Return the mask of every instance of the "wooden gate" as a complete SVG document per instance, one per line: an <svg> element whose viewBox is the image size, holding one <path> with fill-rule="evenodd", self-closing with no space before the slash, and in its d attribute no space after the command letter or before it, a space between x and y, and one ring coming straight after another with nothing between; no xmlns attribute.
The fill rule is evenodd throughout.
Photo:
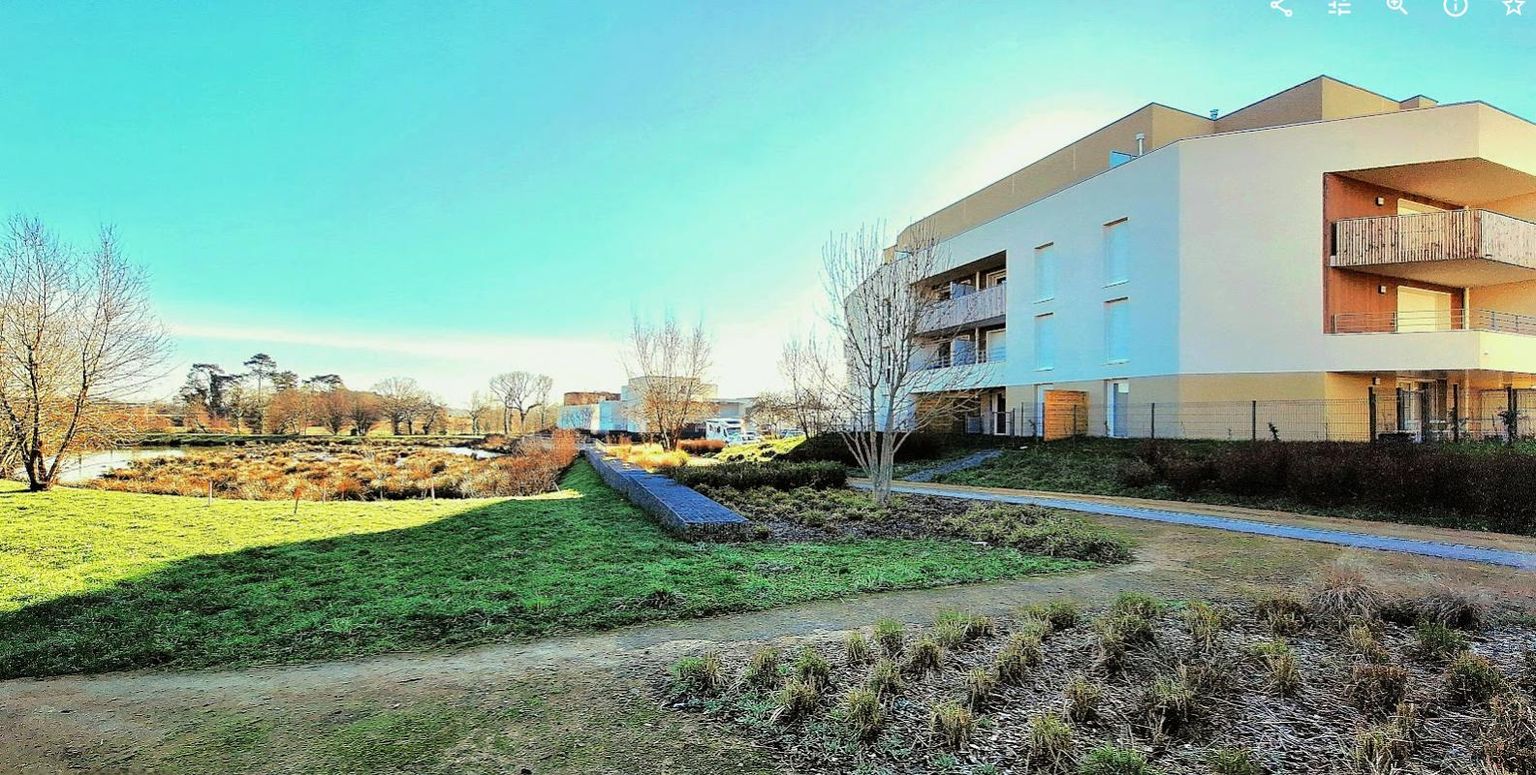
<svg viewBox="0 0 1536 775"><path fill-rule="evenodd" d="M1086 435L1088 428L1088 393L1083 391L1048 390L1043 393L1042 411L1043 439L1048 441L1077 436Z"/></svg>

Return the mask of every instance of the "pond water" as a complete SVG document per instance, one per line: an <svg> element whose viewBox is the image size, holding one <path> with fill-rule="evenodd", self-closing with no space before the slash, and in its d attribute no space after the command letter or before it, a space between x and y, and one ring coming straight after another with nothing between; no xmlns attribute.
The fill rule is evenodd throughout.
<svg viewBox="0 0 1536 775"><path fill-rule="evenodd" d="M439 447L434 450L461 455L466 455L478 459L487 459L502 456L504 453L466 447Z"/></svg>
<svg viewBox="0 0 1536 775"><path fill-rule="evenodd" d="M126 467L133 460L161 457L181 457L187 453L184 449L173 447L137 447L131 448L108 450L67 456L61 467L59 482L63 484L77 484L85 482L109 471Z"/></svg>

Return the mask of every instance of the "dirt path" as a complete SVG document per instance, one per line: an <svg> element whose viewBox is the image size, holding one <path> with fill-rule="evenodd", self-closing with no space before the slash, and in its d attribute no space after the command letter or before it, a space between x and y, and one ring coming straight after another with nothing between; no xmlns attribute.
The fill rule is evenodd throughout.
<svg viewBox="0 0 1536 775"><path fill-rule="evenodd" d="M1304 581L1322 566L1343 559L1391 583L1433 579L1486 589L1492 597L1536 608L1536 592L1528 574L1497 567L1131 520L1103 518L1139 539L1139 562L1102 571L1005 583L870 595L756 613L630 628L601 634L308 665L168 673L141 672L0 682L0 773L92 772L279 773L337 772L694 773L776 771L771 753L657 707L650 694L653 683L679 655L721 648L730 663L762 641L833 637L885 615L923 623L945 607L1005 614L1015 606L1056 596L1094 602L1130 588L1176 597L1220 598Z"/></svg>

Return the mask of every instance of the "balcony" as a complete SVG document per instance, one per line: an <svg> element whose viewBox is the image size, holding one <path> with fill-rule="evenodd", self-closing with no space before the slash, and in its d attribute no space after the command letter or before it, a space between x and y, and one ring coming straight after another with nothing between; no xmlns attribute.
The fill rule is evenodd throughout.
<svg viewBox="0 0 1536 775"><path fill-rule="evenodd" d="M1334 224L1334 251L1330 266L1457 287L1492 285L1536 279L1536 223L1485 210L1468 209L1443 212L1340 220Z"/></svg>
<svg viewBox="0 0 1536 775"><path fill-rule="evenodd" d="M1004 372L1006 349L1004 345L998 345L980 353L973 351L963 351L952 357L948 354L936 354L928 356L918 364L913 383L913 391L918 392L942 392L1004 386L1006 382Z"/></svg>
<svg viewBox="0 0 1536 775"><path fill-rule="evenodd" d="M927 357L920 365L919 369L925 371L952 367L1001 362L1006 360L1006 345L998 345L984 351L966 351L954 356L947 354L938 354Z"/></svg>
<svg viewBox="0 0 1536 775"><path fill-rule="evenodd" d="M1383 313L1335 313L1330 322L1329 333L1340 334L1401 333L1460 331L1479 331L1528 335L1536 335L1536 316L1482 309L1467 310L1421 311Z"/></svg>
<svg viewBox="0 0 1536 775"><path fill-rule="evenodd" d="M919 328L922 333L928 333L1001 322L1006 317L1006 285L998 285L993 287L966 293L935 304L929 308L920 323ZM951 289L968 288L963 285L953 285Z"/></svg>

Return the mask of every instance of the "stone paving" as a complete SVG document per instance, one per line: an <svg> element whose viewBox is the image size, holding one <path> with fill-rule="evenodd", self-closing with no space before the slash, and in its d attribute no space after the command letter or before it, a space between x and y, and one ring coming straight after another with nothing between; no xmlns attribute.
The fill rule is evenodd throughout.
<svg viewBox="0 0 1536 775"><path fill-rule="evenodd" d="M689 540L738 537L750 524L747 519L717 502L663 475L653 474L606 456L594 447L587 447L583 452L604 482L622 494L635 505L648 512L672 533Z"/></svg>
<svg viewBox="0 0 1536 775"><path fill-rule="evenodd" d="M924 483L931 482L940 477L954 472L978 467L1002 455L1004 450L998 449L989 449L980 451L954 461L920 471L905 477L903 481Z"/></svg>
<svg viewBox="0 0 1536 775"><path fill-rule="evenodd" d="M1157 508L1128 504L1117 504L1106 498L1078 499L1069 494L1012 494L992 488L984 489L952 485L929 485L898 482L892 487L895 492L1054 508L1094 514L1318 542L1352 547L1404 553L1502 566L1536 572L1536 553L1444 542L1217 516L1180 509L1176 503ZM855 482L854 487L867 488L867 483Z"/></svg>

